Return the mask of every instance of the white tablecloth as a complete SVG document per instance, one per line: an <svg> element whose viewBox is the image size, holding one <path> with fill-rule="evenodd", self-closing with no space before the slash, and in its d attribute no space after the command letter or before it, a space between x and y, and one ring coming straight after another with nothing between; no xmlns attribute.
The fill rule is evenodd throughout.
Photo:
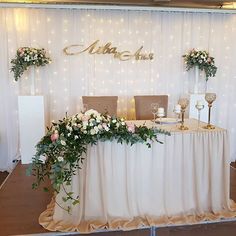
<svg viewBox="0 0 236 236"><path fill-rule="evenodd" d="M73 178L73 185L66 190L80 196L80 204L73 207L71 215L57 205L53 200L46 211L41 214L40 222L46 229L66 231L77 230L86 232L99 228L134 228L146 225L153 225L175 223L193 223L202 220L210 220L222 217L231 217L236 215L232 207L233 205L229 198L229 145L227 131L219 128L210 131L202 129L197 130L197 123L194 119L188 122L190 129L183 132L178 130L175 124L171 125L165 125L161 127L171 131L171 136L159 135L164 144L154 142L150 148L143 144L136 144L132 146L124 144L119 144L115 141L100 142L96 145L88 148L86 159L82 170ZM62 192L56 196L56 202L63 206ZM152 125L148 121L146 125Z"/></svg>

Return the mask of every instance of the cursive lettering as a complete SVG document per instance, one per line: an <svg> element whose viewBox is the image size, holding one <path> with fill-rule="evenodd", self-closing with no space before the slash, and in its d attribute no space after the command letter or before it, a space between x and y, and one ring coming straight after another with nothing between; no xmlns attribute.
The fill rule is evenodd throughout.
<svg viewBox="0 0 236 236"><path fill-rule="evenodd" d="M113 57L122 61L125 61L133 59L137 60L153 60L154 58L154 54L152 53L146 53L142 52L143 48L143 46L142 46L134 53L131 52L127 50L125 51L120 51L116 48L118 47L113 47L111 42L109 42L104 45L99 46L99 40L97 40L83 50L84 45L76 44L65 47L63 50L66 55L78 55L87 52L90 54L99 54L97 55L104 54L109 54L113 55Z"/></svg>

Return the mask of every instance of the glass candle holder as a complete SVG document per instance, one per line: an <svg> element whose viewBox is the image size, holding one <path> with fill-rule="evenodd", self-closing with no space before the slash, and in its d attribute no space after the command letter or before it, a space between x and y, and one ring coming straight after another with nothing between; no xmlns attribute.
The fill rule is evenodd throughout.
<svg viewBox="0 0 236 236"><path fill-rule="evenodd" d="M200 127L200 120L201 110L204 109L204 105L199 101L197 101L197 105L196 103L195 107L198 111L198 131Z"/></svg>
<svg viewBox="0 0 236 236"><path fill-rule="evenodd" d="M216 94L214 93L206 93L205 98L205 99L208 103L208 124L202 128L209 129L215 129L215 126L212 125L210 121L211 119L211 112L212 104L216 99Z"/></svg>
<svg viewBox="0 0 236 236"><path fill-rule="evenodd" d="M181 97L178 102L178 103L181 107L181 124L179 128L181 130L188 130L188 127L184 125L184 117L185 111L187 107L189 104L189 99L186 97Z"/></svg>
<svg viewBox="0 0 236 236"><path fill-rule="evenodd" d="M156 115L158 111L159 105L158 103L151 103L151 112L153 115L153 123L155 126L156 122Z"/></svg>
<svg viewBox="0 0 236 236"><path fill-rule="evenodd" d="M159 119L160 125L162 125L162 119L165 115L165 113L164 108L160 107L161 108L158 108L157 116Z"/></svg>
<svg viewBox="0 0 236 236"><path fill-rule="evenodd" d="M85 113L88 109L88 104L83 104L81 110L82 113Z"/></svg>
<svg viewBox="0 0 236 236"><path fill-rule="evenodd" d="M173 111L175 115L176 123L180 122L179 121L179 119L181 111L181 107L178 103L176 106L175 104Z"/></svg>

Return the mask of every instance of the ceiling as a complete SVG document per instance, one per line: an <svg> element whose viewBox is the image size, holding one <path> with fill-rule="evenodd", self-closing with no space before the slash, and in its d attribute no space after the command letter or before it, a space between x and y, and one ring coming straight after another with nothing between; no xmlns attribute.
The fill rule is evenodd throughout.
<svg viewBox="0 0 236 236"><path fill-rule="evenodd" d="M232 2L227 1L211 0L161 0L106 0L108 1L102 0L41 0L8 0L0 0L0 2L15 3L44 3L69 4L67 3L76 4L93 4L120 5L141 6L162 7L178 7L199 8L212 8L216 9L223 8L231 8L236 7L236 1L230 1ZM234 5L235 2L235 7Z"/></svg>

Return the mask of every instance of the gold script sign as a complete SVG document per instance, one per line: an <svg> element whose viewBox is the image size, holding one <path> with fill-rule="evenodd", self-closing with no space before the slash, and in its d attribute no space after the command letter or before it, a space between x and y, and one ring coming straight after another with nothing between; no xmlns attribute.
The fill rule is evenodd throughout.
<svg viewBox="0 0 236 236"><path fill-rule="evenodd" d="M143 46L142 46L137 50L133 53L129 51L118 51L117 47L113 47L111 42L106 43L105 45L99 46L99 40L97 40L87 47L88 48L83 49L84 46L78 44L69 46L64 48L63 50L66 55L78 55L82 53L87 52L90 54L110 54L114 56L114 58L118 59L122 61L126 61L131 59L140 60L151 60L155 57L153 53L144 53L142 52Z"/></svg>

